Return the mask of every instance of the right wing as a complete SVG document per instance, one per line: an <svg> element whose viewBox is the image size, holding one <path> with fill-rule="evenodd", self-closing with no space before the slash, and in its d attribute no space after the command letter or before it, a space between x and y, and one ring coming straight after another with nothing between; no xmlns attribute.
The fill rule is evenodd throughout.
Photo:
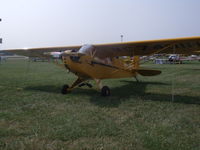
<svg viewBox="0 0 200 150"><path fill-rule="evenodd" d="M47 53L52 52L58 52L68 50L76 50L80 49L81 46L67 46L69 47L65 46L67 47L48 47L44 48L46 47L40 48L34 48L20 49L16 49L4 50L1 52L6 52L15 54L24 56L33 57L48 57L48 55L46 55Z"/></svg>

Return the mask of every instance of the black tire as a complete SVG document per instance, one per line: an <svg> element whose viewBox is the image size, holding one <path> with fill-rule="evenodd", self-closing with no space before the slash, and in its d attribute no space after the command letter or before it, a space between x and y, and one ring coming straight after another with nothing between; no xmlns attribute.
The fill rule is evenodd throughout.
<svg viewBox="0 0 200 150"><path fill-rule="evenodd" d="M101 90L101 96L107 97L105 96L110 96L110 90L108 86L103 86L103 88Z"/></svg>
<svg viewBox="0 0 200 150"><path fill-rule="evenodd" d="M66 94L69 93L68 88L70 87L67 85L63 85L61 92L62 94Z"/></svg>

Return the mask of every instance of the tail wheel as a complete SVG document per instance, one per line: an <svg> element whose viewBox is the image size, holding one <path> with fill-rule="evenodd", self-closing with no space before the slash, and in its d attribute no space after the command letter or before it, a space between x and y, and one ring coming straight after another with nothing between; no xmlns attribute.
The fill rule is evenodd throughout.
<svg viewBox="0 0 200 150"><path fill-rule="evenodd" d="M108 86L103 86L103 88L101 90L101 96L107 97L105 96L110 96L110 90Z"/></svg>
<svg viewBox="0 0 200 150"><path fill-rule="evenodd" d="M61 92L62 94L66 94L69 93L69 89L68 91L69 87L68 85L63 85Z"/></svg>

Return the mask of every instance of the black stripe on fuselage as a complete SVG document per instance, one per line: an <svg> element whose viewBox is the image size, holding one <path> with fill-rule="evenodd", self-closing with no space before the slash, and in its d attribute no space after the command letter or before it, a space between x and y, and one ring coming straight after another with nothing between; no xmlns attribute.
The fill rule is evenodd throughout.
<svg viewBox="0 0 200 150"><path fill-rule="evenodd" d="M103 66L112 68L116 69L120 69L118 68L117 67L106 64L94 61L93 62L92 60L90 65L95 65L95 64Z"/></svg>

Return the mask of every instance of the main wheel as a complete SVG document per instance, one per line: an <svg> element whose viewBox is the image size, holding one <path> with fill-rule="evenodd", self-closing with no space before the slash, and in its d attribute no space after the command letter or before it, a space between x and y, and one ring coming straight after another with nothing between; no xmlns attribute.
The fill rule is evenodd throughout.
<svg viewBox="0 0 200 150"><path fill-rule="evenodd" d="M107 97L105 96L110 96L110 90L108 86L103 86L103 88L101 90L101 96Z"/></svg>
<svg viewBox="0 0 200 150"><path fill-rule="evenodd" d="M67 85L63 85L61 92L62 94L66 94L69 93L68 88L69 90L69 86Z"/></svg>

